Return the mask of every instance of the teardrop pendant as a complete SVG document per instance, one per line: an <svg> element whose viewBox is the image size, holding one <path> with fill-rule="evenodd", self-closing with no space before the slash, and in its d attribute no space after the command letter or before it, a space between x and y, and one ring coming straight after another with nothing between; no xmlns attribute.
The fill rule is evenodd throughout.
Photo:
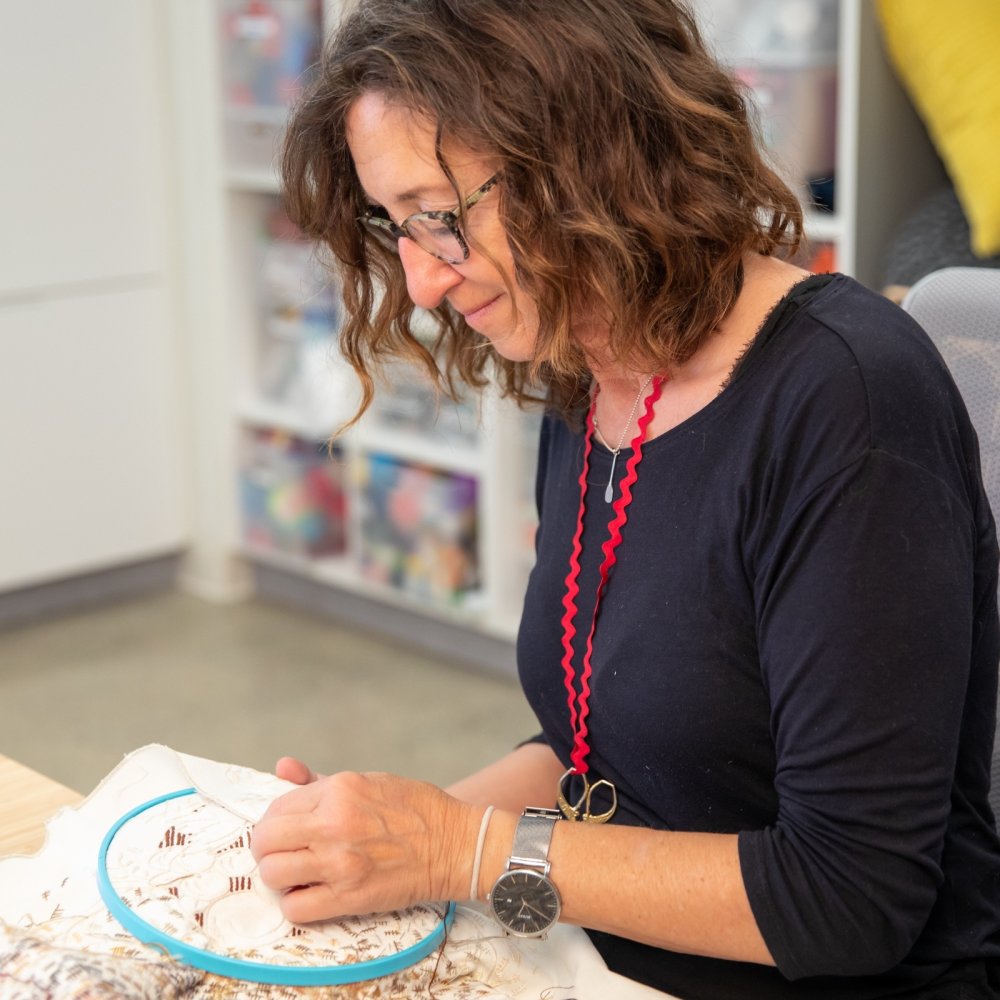
<svg viewBox="0 0 1000 1000"><path fill-rule="evenodd" d="M617 449L612 452L612 460L608 483L604 495L605 502L609 504L613 502L614 491L613 487L615 466L619 452Z"/></svg>

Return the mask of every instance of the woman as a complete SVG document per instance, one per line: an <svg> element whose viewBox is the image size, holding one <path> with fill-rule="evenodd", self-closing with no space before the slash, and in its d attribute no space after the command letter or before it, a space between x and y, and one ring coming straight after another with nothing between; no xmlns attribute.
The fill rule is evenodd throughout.
<svg viewBox="0 0 1000 1000"><path fill-rule="evenodd" d="M486 898L512 933L540 933L555 917L584 926L613 970L682 997L991 997L1000 953L1000 847L987 801L998 657L996 542L969 420L936 352L902 312L842 276L810 277L786 261L797 248L802 220L795 198L759 154L741 92L706 52L689 12L667 0L363 0L332 41L318 79L292 119L283 163L290 211L301 227L332 250L343 277L348 316L341 343L371 401L373 369L398 354L475 385L494 377L517 400L546 397L538 480L540 527L518 644L519 673L543 734L447 791L384 775L316 776L293 758L279 762L279 773L304 786L277 801L255 832L254 853L292 921L402 906L426 898ZM432 354L410 332L412 305L434 312L441 331Z"/></svg>

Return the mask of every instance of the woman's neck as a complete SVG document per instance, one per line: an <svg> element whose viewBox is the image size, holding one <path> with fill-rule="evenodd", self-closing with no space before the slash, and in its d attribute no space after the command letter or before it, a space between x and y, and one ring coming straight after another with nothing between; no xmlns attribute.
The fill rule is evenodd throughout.
<svg viewBox="0 0 1000 1000"><path fill-rule="evenodd" d="M673 428L703 408L723 390L736 363L751 343L772 309L790 289L810 273L777 259L755 255L746 260L743 288L735 304L716 330L688 360L664 373L666 381L648 434L653 437ZM635 430L635 417L628 419L638 396L646 396L648 388L641 392L651 373L647 371L636 371L620 365L593 363L591 368L595 384L599 391L596 414L602 440L613 448L623 434L626 444Z"/></svg>

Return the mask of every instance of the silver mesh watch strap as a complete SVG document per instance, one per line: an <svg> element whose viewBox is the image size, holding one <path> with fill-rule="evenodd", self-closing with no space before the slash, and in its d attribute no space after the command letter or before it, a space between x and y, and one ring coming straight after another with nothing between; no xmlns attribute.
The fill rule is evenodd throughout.
<svg viewBox="0 0 1000 1000"><path fill-rule="evenodd" d="M507 863L507 869L522 867L535 868L547 874L550 867L547 858L555 822L563 817L558 810L533 807L527 807L523 811L516 828L511 853Z"/></svg>

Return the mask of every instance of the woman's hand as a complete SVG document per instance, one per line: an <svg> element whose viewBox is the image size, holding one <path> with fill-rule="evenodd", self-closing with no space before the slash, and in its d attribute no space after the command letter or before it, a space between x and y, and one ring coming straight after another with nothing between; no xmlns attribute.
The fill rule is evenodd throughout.
<svg viewBox="0 0 1000 1000"><path fill-rule="evenodd" d="M456 800L434 786L385 774L343 772L319 778L300 762L294 760L287 770L308 782L275 800L252 832L251 850L259 866L259 876L266 887L283 892L280 908L289 921L301 923L334 917L387 911L420 902L466 896L481 810Z"/></svg>

